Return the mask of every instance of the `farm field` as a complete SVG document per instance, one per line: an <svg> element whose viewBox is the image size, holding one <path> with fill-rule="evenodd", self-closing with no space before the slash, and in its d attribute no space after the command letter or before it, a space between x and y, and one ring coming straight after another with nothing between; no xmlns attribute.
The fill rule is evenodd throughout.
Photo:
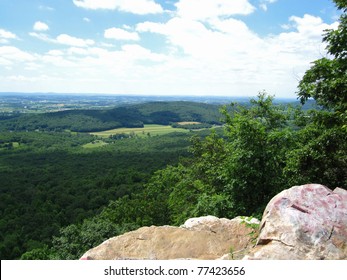
<svg viewBox="0 0 347 280"><path fill-rule="evenodd" d="M177 124L182 125L188 125L197 124L201 124L201 122L186 121L184 122L177 122Z"/></svg>
<svg viewBox="0 0 347 280"><path fill-rule="evenodd" d="M90 143L85 144L81 147L88 149L96 148L101 147L106 145L108 144L100 140L95 140L97 141L94 141Z"/></svg>
<svg viewBox="0 0 347 280"><path fill-rule="evenodd" d="M144 127L140 128L121 128L109 130L98 132L92 132L89 134L94 135L106 138L110 136L110 135L123 134L134 134L140 137L142 136L146 136L151 135L151 136L162 135L174 132L179 132L188 133L188 130L180 128L174 128L168 125L146 124L148 125L144 125Z"/></svg>

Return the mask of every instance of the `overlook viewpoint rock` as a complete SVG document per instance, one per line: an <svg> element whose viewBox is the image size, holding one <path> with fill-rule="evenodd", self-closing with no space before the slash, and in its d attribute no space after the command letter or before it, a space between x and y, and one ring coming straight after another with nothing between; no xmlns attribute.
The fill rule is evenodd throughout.
<svg viewBox="0 0 347 280"><path fill-rule="evenodd" d="M160 260L177 259L270 259L308 259L312 260L319 259L347 259L347 191L338 187L333 191L324 186L316 184L300 185L283 191L274 197L268 204L265 209L258 233L254 231L254 224L259 224L259 220L239 217L232 220L210 216L189 219L181 227L165 226L144 227L107 240L98 246L86 252L80 259L110 260L115 259L156 259ZM254 237L259 233L256 243Z"/></svg>
<svg viewBox="0 0 347 280"><path fill-rule="evenodd" d="M107 240L100 245L86 252L81 258L82 259L110 260L117 259L150 259L157 260L180 259L216 259L224 257L229 257L228 253L231 251L242 251L253 246L251 233L252 231L251 227L247 226L247 223L253 223L260 224L256 218L249 221L241 218L229 219L221 219L211 216L205 217L193 218L186 221L181 227L165 226L159 226L143 227L139 229Z"/></svg>
<svg viewBox="0 0 347 280"><path fill-rule="evenodd" d="M328 259L332 260L343 259L347 259L347 191L343 189L337 188L333 191L324 186L316 184L308 184L310 185L296 186L283 191L274 197L268 204L264 212L260 227L260 231L256 246L251 251L244 259L307 259L311 260Z"/></svg>

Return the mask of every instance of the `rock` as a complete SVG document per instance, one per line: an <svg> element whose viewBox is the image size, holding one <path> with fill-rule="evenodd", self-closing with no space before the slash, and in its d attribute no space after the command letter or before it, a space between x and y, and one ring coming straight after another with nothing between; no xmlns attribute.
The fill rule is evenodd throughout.
<svg viewBox="0 0 347 280"><path fill-rule="evenodd" d="M82 259L112 260L113 259L157 259L161 260L176 259L217 259L221 258L226 259L230 258L230 251L233 251L235 257L242 258L247 250L252 246L251 228L246 226L241 218L231 220L225 219L221 219L211 216L196 218L187 220L181 227L163 226L159 226L143 227L139 229L107 240L100 245L86 252L81 258ZM260 222L255 220L254 222Z"/></svg>
<svg viewBox="0 0 347 280"><path fill-rule="evenodd" d="M337 188L333 191L324 186L316 184L308 184L310 185L296 186L283 191L277 195L270 201L265 210L261 223L259 236L256 245L244 259L307 259L311 260L326 259L347 259L347 191L339 188Z"/></svg>

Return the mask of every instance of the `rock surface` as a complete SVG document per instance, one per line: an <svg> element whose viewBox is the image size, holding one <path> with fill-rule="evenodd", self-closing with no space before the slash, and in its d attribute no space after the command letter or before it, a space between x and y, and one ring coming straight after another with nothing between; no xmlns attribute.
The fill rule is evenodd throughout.
<svg viewBox="0 0 347 280"><path fill-rule="evenodd" d="M247 250L252 246L251 228L247 226L243 219L237 218L230 220L222 218L221 219L211 216L188 219L182 227L162 226L158 227L154 226L141 228L107 240L100 245L86 252L80 259L114 260L115 259L156 259L160 260L175 259L216 259L221 258L226 259L230 258L229 254L231 250L235 252L234 257L238 258L242 258ZM255 218L252 222L259 223Z"/></svg>
<svg viewBox="0 0 347 280"><path fill-rule="evenodd" d="M337 188L333 191L324 186L315 184L296 186L282 192L275 196L269 203L265 209L260 228L257 244L244 259L309 259L313 260L318 259L347 259L347 191L339 188Z"/></svg>

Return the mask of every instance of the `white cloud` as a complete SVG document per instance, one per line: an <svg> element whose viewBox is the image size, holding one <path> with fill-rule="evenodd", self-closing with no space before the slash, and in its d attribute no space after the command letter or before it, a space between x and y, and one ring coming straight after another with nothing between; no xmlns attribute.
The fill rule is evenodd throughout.
<svg viewBox="0 0 347 280"><path fill-rule="evenodd" d="M36 31L45 31L49 30L49 26L45 23L40 21L36 21L33 27L33 29Z"/></svg>
<svg viewBox="0 0 347 280"><path fill-rule="evenodd" d="M115 47L113 44L101 42L101 43L98 44L102 47L111 48Z"/></svg>
<svg viewBox="0 0 347 280"><path fill-rule="evenodd" d="M162 7L153 0L73 0L73 3L78 7L95 10L100 9L117 10L141 15L148 14L153 14L162 13L163 11Z"/></svg>
<svg viewBox="0 0 347 280"><path fill-rule="evenodd" d="M311 15L305 14L303 18L302 18L295 16L290 17L290 21L292 22L294 27L301 33L307 35L305 36L314 37L321 36L323 30L331 28L337 28L337 23L333 24L334 25L329 25L323 22L323 21L320 17L316 17Z"/></svg>
<svg viewBox="0 0 347 280"><path fill-rule="evenodd" d="M91 22L91 20L89 18L85 17L84 16L83 21L87 22Z"/></svg>
<svg viewBox="0 0 347 280"><path fill-rule="evenodd" d="M309 67L310 62L320 57L325 45L321 43L321 36L324 29L331 28L337 24L329 25L324 23L321 18L308 15L303 17L291 17L290 22L293 28L291 32L285 31L280 34L267 37L262 37L253 32L243 21L232 18L225 19L221 18L209 18L203 23L199 21L180 17L175 17L164 23L146 22L138 24L136 28L137 32L149 32L164 36L174 52L170 54L174 57L160 74L164 76L171 69L178 76L181 83L197 93L197 88L206 93L210 91L216 92L220 91L227 94L225 90L229 88L229 93L238 94L256 94L258 90L266 89L272 93L286 95L290 94L294 96L298 77ZM194 80L201 85L193 87ZM177 73L185 73L187 80L182 75ZM189 78L193 82L189 85ZM183 57L180 52L184 53Z"/></svg>
<svg viewBox="0 0 347 280"><path fill-rule="evenodd" d="M87 53L89 53L87 49L84 48L72 47L68 49L67 52L70 55L80 55L84 56L89 54Z"/></svg>
<svg viewBox="0 0 347 280"><path fill-rule="evenodd" d="M16 34L13 33L9 31L3 30L5 29L0 29L0 43L4 43L5 44L9 43L9 40L12 39L18 39L16 35Z"/></svg>
<svg viewBox="0 0 347 280"><path fill-rule="evenodd" d="M167 57L164 55L153 53L152 51L141 46L136 44L130 44L128 45L123 45L121 49L122 49L123 54L129 59L134 60L148 60L156 62L164 61Z"/></svg>
<svg viewBox="0 0 347 280"><path fill-rule="evenodd" d="M20 63L22 62L33 61L35 60L35 56L27 52L21 50L15 47L11 46L3 46L1 47L0 48L0 57L8 64Z"/></svg>
<svg viewBox="0 0 347 280"><path fill-rule="evenodd" d="M29 35L43 41L51 43L57 43L55 39L50 38L47 34L34 32L30 32Z"/></svg>
<svg viewBox="0 0 347 280"><path fill-rule="evenodd" d="M127 25L108 29L103 34L106 39L127 40L127 44L118 41L112 45L103 43L104 38L97 42L92 40L77 38L63 33L54 39L42 33L31 32L30 35L54 44L51 50L39 55L25 52L13 47L0 50L0 64L7 68L14 68L9 76L27 76L18 69L29 69L39 77L44 73L48 78L37 81L36 86L42 90L55 91L134 93L151 94L209 94L232 95L255 95L260 90L265 89L269 92L278 96L295 96L297 81L296 75L300 77L309 66L312 61L324 55L324 45L321 41L321 35L324 29L336 27L337 23L328 26L321 18L310 15L301 17L293 16L288 19L282 33L275 35L261 36L252 31L241 18L228 16L222 6L215 11L186 16L178 12L174 14L165 22L145 22L137 24L135 28ZM150 38L157 43L155 51L140 44L139 37L145 42L147 32L152 33ZM29 81L18 78L18 84L25 88ZM197 10L203 2L193 1ZM177 3L187 2L182 0ZM17 61L19 66L15 67ZM161 42L165 42L162 47Z"/></svg>
<svg viewBox="0 0 347 280"><path fill-rule="evenodd" d="M47 54L40 57L40 61L46 66L46 70L47 69L53 65L55 67L55 71L63 70L64 71L67 73L73 69L76 69L78 66L78 64L68 59L63 56L58 56L54 54Z"/></svg>
<svg viewBox="0 0 347 280"><path fill-rule="evenodd" d="M175 5L177 8L177 12L178 16L191 19L198 20L204 20L221 16L242 15L247 15L253 13L255 7L246 0L232 0L234 1L226 0L179 0Z"/></svg>
<svg viewBox="0 0 347 280"><path fill-rule="evenodd" d="M117 28L113 27L115 28L110 28L105 30L104 35L104 37L108 39L125 40L129 40L136 41L140 40L138 33L134 32L130 32L123 29Z"/></svg>
<svg viewBox="0 0 347 280"><path fill-rule="evenodd" d="M220 20L218 19L210 20L209 23L213 29L208 29L205 25L198 21L177 17L170 20L165 24L161 24L150 22L141 23L137 25L137 30L140 32L149 32L161 34L167 37L168 41L173 45L180 48L187 55L207 61L217 61L221 60L224 64L228 59L229 57L234 58L236 54L232 52L245 53L252 46L259 43L260 39L248 29L248 27L242 21L234 19Z"/></svg>
<svg viewBox="0 0 347 280"><path fill-rule="evenodd" d="M263 3L260 3L259 6L262 10L267 11L268 9L267 4Z"/></svg>
<svg viewBox="0 0 347 280"><path fill-rule="evenodd" d="M7 77L7 79L12 81L19 82L37 82L39 79L36 77L28 77L21 75L14 75Z"/></svg>
<svg viewBox="0 0 347 280"><path fill-rule="evenodd" d="M9 39L16 39L17 37L14 33L7 31L3 29L0 29L0 38Z"/></svg>
<svg viewBox="0 0 347 280"><path fill-rule="evenodd" d="M82 47L86 47L95 43L93 40L89 39L84 39L78 38L65 34L59 34L61 35L57 36L56 41L58 43L71 46Z"/></svg>
<svg viewBox="0 0 347 280"><path fill-rule="evenodd" d="M51 50L46 54L54 56L63 56L64 54L65 53L61 50Z"/></svg>
<svg viewBox="0 0 347 280"><path fill-rule="evenodd" d="M40 10L47 11L54 11L54 8L48 6L41 5L37 8Z"/></svg>
<svg viewBox="0 0 347 280"><path fill-rule="evenodd" d="M50 37L46 34L42 33L30 32L29 35L36 38L49 43L59 44L77 47L87 47L95 44L95 41L90 39L84 39L71 36L67 34L62 34L58 35L55 39Z"/></svg>
<svg viewBox="0 0 347 280"><path fill-rule="evenodd" d="M283 24L282 23L281 28L285 30L289 30L294 27L290 24Z"/></svg>
<svg viewBox="0 0 347 280"><path fill-rule="evenodd" d="M272 4L278 1L276 0L261 0L259 6L262 10L267 11L268 9L268 5L270 4Z"/></svg>

